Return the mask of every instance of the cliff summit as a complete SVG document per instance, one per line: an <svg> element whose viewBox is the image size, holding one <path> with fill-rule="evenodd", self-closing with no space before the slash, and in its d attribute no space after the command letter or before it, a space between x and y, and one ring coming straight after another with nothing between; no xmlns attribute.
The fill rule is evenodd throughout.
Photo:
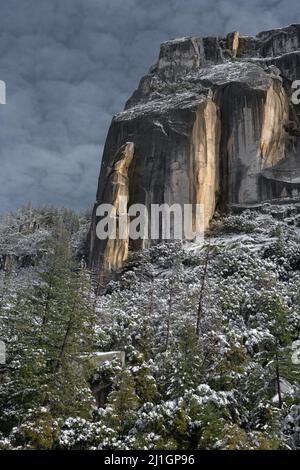
<svg viewBox="0 0 300 470"><path fill-rule="evenodd" d="M145 247L145 240L99 240L96 235L97 216L96 211L99 204L108 203L113 204L118 215L120 195L128 199L128 204L142 203L148 208L152 204L204 204L204 223L207 227L217 207L221 208L242 207L276 199L297 199L300 195L300 106L292 100L294 82L300 77L300 25L292 25L285 28L262 32L255 36L245 36L233 31L225 37L191 37L172 40L162 43L158 60L146 76L142 78L138 88L126 104L125 110L114 117L106 140L91 228L89 261L92 269L108 270L120 267L127 258L129 246L135 250Z"/></svg>

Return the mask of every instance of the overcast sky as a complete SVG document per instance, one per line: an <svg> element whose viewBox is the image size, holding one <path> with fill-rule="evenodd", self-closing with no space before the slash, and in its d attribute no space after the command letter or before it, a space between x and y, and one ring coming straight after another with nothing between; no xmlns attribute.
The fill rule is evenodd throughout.
<svg viewBox="0 0 300 470"><path fill-rule="evenodd" d="M263 30L300 22L300 11L299 0L274 1L268 0L243 1L239 0L220 1L216 0L0 0L0 80L5 80L7 87L7 105L0 105L0 212L11 210L29 201L37 205L48 203L76 208L90 207L94 201L103 146L112 115L121 110L140 79L157 57L160 42L170 38L192 35L221 35L234 30L250 34Z"/></svg>

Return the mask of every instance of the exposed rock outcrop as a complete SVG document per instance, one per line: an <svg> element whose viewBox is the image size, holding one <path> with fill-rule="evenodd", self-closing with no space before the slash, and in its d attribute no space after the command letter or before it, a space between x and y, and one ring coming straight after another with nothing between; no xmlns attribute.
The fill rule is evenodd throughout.
<svg viewBox="0 0 300 470"><path fill-rule="evenodd" d="M100 188L101 194L98 196L102 204L111 204L115 211L115 217L119 218L125 215L126 217L127 206L129 202L129 169L133 159L134 153L134 143L125 143L116 154L110 165L106 167L106 171ZM101 239L99 235L97 238L97 228L94 224L92 228L91 237L92 244L95 248L94 257L102 263L99 266L99 272L106 272L119 266L127 259L129 244L129 224L123 224L127 233L121 234L116 230L114 237ZM95 223L95 217L93 217L92 223ZM98 215L96 207L96 216Z"/></svg>
<svg viewBox="0 0 300 470"><path fill-rule="evenodd" d="M143 240L132 241L128 238L121 241L100 241L96 235L98 204L109 202L119 211L119 195L125 196L130 204L141 203L150 208L151 204L186 204L203 203L205 211L204 222L207 226L216 208L217 198L221 207L255 204L265 200L298 196L300 189L300 143L299 106L292 103L292 82L300 76L300 25L293 25L286 28L263 32L254 37L240 35L237 31L224 38L212 37L203 38L194 37L171 40L162 44L158 61L142 79L139 86L127 103L124 111L115 116L109 131L104 152L90 236L90 267L98 271L114 269L122 265L127 256L129 244L134 249L138 249L152 242Z"/></svg>

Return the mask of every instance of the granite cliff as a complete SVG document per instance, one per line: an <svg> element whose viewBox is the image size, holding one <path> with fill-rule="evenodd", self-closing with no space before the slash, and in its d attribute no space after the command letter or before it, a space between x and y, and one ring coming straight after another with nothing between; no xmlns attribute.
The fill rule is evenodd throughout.
<svg viewBox="0 0 300 470"><path fill-rule="evenodd" d="M292 83L300 77L300 25L292 25L285 28L262 32L255 36L245 36L235 32L223 37L189 37L168 41L162 44L158 60L141 82L125 106L125 110L114 117L108 134L104 152L90 234L89 264L92 269L102 272L120 267L127 257L130 243L135 250L150 244L143 241L115 240L101 241L96 237L97 208L100 203L112 203L119 215L119 195L127 198L128 204L143 203L149 208L151 204L174 203L184 204L203 203L205 210L205 227L209 222L218 206L222 209L247 206L264 201L300 197L300 106L292 102Z"/></svg>

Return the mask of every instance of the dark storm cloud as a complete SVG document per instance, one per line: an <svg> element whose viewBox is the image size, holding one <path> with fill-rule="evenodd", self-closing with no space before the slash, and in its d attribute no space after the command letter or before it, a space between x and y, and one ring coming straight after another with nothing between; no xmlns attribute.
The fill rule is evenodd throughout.
<svg viewBox="0 0 300 470"><path fill-rule="evenodd" d="M102 150L111 116L122 108L125 101L137 85L138 81L157 57L160 42L172 37L191 35L218 35L237 29L245 33L251 33L300 21L298 0L282 1L258 0L243 2L235 0L57 0L0 0L0 79L7 82L7 105L0 105L0 211L9 210L30 200L36 204L50 203L78 208L90 206L94 200Z"/></svg>

